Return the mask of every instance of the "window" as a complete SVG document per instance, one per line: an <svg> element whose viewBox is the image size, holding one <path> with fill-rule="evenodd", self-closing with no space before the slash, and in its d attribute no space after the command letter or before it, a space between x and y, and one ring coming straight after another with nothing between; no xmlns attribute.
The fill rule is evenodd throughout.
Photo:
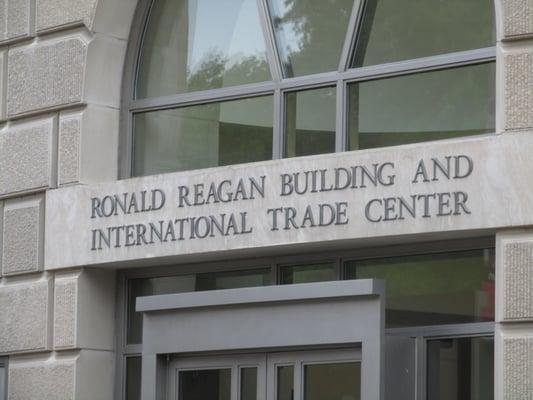
<svg viewBox="0 0 533 400"><path fill-rule="evenodd" d="M428 243L390 248L363 249L324 253L215 263L142 271L134 270L123 275L124 341L122 346L124 373L123 385L127 400L137 400L140 381L142 342L142 320L135 310L135 301L138 296L271 285L295 284L344 279L384 279L386 287L386 342L400 346L402 354L408 353L417 359L416 381L411 383L419 394L425 394L416 400L444 400L493 399L494 316L495 296L495 259L492 239L479 239L470 241L453 241L441 243ZM294 373L290 365L282 364L288 368L277 370L281 384L277 388L283 389ZM320 373L320 367L308 369L309 374ZM253 385L253 379L244 372L245 378Z"/></svg>
<svg viewBox="0 0 533 400"><path fill-rule="evenodd" d="M493 1L487 0L282 0L143 0L136 25L141 28L133 35L125 87L123 176L138 176L282 158L395 145L494 132L495 36Z"/></svg>
<svg viewBox="0 0 533 400"><path fill-rule="evenodd" d="M8 364L7 358L1 358L0 356L0 400L6 400L7 398L7 382Z"/></svg>

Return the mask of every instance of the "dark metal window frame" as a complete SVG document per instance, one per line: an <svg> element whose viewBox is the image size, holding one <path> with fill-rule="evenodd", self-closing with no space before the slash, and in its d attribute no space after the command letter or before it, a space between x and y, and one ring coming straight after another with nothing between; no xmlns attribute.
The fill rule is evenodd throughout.
<svg viewBox="0 0 533 400"><path fill-rule="evenodd" d="M404 244L384 247L373 247L291 255L245 259L226 260L218 262L208 262L125 270L120 272L118 277L117 316L117 362L116 399L124 400L126 379L125 381L126 359L130 357L142 356L142 344L126 344L127 332L128 280L135 279L185 275L209 272L223 272L267 268L271 270L270 284L274 285L279 284L279 266L331 261L336 265L337 280L343 280L343 265L347 261L410 255L436 254L470 250L495 249L495 237L478 238ZM425 374L427 341L431 339L466 337L494 336L495 322L481 322L478 323L455 324L398 328L389 328L384 331L388 335L394 335L414 338L416 342L418 372L417 387L417 400L425 400Z"/></svg>
<svg viewBox="0 0 533 400"><path fill-rule="evenodd" d="M477 64L496 61L496 47L491 47L451 53L403 61L358 68L350 68L350 62L354 53L365 2L365 0L355 0L337 71L316 74L291 78L283 78L282 74L281 59L278 53L268 7L267 0L257 0L262 30L266 41L267 55L273 79L272 81L144 99L135 99L136 74L142 45L143 36L153 0L139 0L132 27L126 59L122 96L119 163L119 175L121 179L132 177L133 168L133 150L134 136L133 117L135 113L158 110L269 95L273 95L273 150L272 159L280 159L284 157L285 141L285 102L287 93L301 90L336 86L336 115L335 152L349 151L347 118L348 106L348 84L389 77Z"/></svg>

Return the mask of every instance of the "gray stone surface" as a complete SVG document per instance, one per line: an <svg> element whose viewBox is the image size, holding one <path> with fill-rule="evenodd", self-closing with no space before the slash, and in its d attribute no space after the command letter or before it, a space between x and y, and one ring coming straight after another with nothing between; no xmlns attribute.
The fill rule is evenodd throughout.
<svg viewBox="0 0 533 400"><path fill-rule="evenodd" d="M510 38L516 36L529 35L533 34L533 2L530 0L503 0L502 2L503 14L504 38Z"/></svg>
<svg viewBox="0 0 533 400"><path fill-rule="evenodd" d="M58 184L64 184L78 182L80 177L80 148L82 121L82 113L65 116L60 116L59 133L59 155Z"/></svg>
<svg viewBox="0 0 533 400"><path fill-rule="evenodd" d="M211 259L242 254L267 254L291 246L295 249L319 251L345 240L365 240L378 242L392 241L405 234L427 241L446 234L455 238L461 232L504 227L519 227L533 224L533 193L529 188L533 179L533 158L529 156L533 143L533 135L519 132L437 142L429 146L425 143L389 148L272 161L129 179L108 183L60 188L47 194L46 230L47 234L45 268L52 269L114 263L118 266L131 267L133 260L144 266L165 262L187 261L187 255L192 259ZM385 170L395 180L389 187L371 184L337 190L311 191L311 183L306 194L281 195L283 174L299 173L300 179L305 179L305 171L326 170L325 188L334 184L334 169L378 165L392 162L396 167ZM447 193L453 192L466 194L468 212L438 216L436 205L427 203L430 214L425 218L418 202L416 217L406 215L385 220L384 200L377 204L374 199L395 198L413 199L422 194ZM259 181L265 176L264 197L258 195L253 199L224 202L212 200L206 204L179 206L179 187L189 188L189 202L195 185L203 185L204 204L211 184L215 187L222 182L232 182L221 189L221 193L234 192L239 181L247 182L251 178ZM108 211L114 195L135 194L139 198L141 191L164 190L167 201L161 209L141 212L122 212L119 208L116 214L91 218L91 198L102 199L107 196ZM469 156L474 166L470 176L460 179L441 179L412 182L420 160L441 159L456 155ZM119 243L99 241L99 232L109 236L112 228L125 230L127 226L134 239L137 226L142 233L142 225L173 223L177 220L184 222L183 234L177 224L175 228L176 235L159 240L155 236L126 244L122 235ZM252 229L251 233L223 235L216 229L202 239L190 234L190 224L203 218L204 233L211 215L220 221L223 214L228 218L233 213L240 221L241 213L246 213L247 227ZM346 203L346 220L336 225L318 226L318 205ZM315 226L308 222L301 225L307 209L314 214ZM285 218L289 206L296 212L295 226ZM271 209L282 209L275 228ZM369 203L373 221L365 216ZM512 200L513 208L503 207Z"/></svg>
<svg viewBox="0 0 533 400"><path fill-rule="evenodd" d="M74 348L76 345L76 326L78 302L77 277L61 279L55 279L54 294L54 349Z"/></svg>
<svg viewBox="0 0 533 400"><path fill-rule="evenodd" d="M6 276L34 272L41 270L43 262L43 239L44 223L44 200L43 196L33 196L7 201L5 202L4 213L2 269L2 274Z"/></svg>
<svg viewBox="0 0 533 400"><path fill-rule="evenodd" d="M82 24L86 25L89 29L91 28L97 3L97 0L36 0L36 28L38 32L52 29L56 29L70 25Z"/></svg>
<svg viewBox="0 0 533 400"><path fill-rule="evenodd" d="M6 58L7 52L4 50L0 50L0 121L4 120L5 118L5 107L6 101L4 91L4 81L6 70L6 66L5 62L7 61L7 56Z"/></svg>
<svg viewBox="0 0 533 400"><path fill-rule="evenodd" d="M75 400L75 383L76 365L74 360L53 361L37 362L18 365L16 364L10 365L9 372L8 395L8 400Z"/></svg>
<svg viewBox="0 0 533 400"><path fill-rule="evenodd" d="M527 129L533 127L533 53L524 53L508 54L504 56L505 70L505 87L504 91L505 117L505 130L516 130Z"/></svg>
<svg viewBox="0 0 533 400"><path fill-rule="evenodd" d="M12 116L67 105L81 103L83 94L83 86L87 48L86 39L81 36L73 36L58 40L44 41L35 46L26 46L10 50L8 64L8 96L7 115Z"/></svg>
<svg viewBox="0 0 533 400"><path fill-rule="evenodd" d="M503 372L504 396L503 400L533 400L533 337L505 337L503 343Z"/></svg>
<svg viewBox="0 0 533 400"><path fill-rule="evenodd" d="M50 310L50 289L48 280L0 286L0 322L0 353L13 353L46 350L50 348L48 315Z"/></svg>
<svg viewBox="0 0 533 400"><path fill-rule="evenodd" d="M30 0L0 0L0 42L19 38L30 35L30 24L31 4Z"/></svg>
<svg viewBox="0 0 533 400"><path fill-rule="evenodd" d="M50 183L51 157L51 150L54 120L50 118L25 124L17 125L7 129L0 130L0 195L48 187Z"/></svg>
<svg viewBox="0 0 533 400"><path fill-rule="evenodd" d="M505 244L504 250L504 278L505 292L503 297L504 305L503 320L526 319L533 319L533 241L527 242L513 242Z"/></svg>

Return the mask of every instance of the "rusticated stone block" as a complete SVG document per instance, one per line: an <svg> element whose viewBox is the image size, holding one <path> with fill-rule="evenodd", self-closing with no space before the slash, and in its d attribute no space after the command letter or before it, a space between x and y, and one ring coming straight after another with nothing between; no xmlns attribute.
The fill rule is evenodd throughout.
<svg viewBox="0 0 533 400"><path fill-rule="evenodd" d="M9 51L8 58L8 91L7 114L11 116L73 104L81 103L83 94L83 85L87 48L86 40L80 36L76 36L57 41L47 41L35 46L30 46L18 48Z"/></svg>
<svg viewBox="0 0 533 400"><path fill-rule="evenodd" d="M533 241L525 242L509 242L504 245L504 266L503 270L504 278L504 320L525 319L533 319L533 302L531 298L533 295Z"/></svg>
<svg viewBox="0 0 533 400"><path fill-rule="evenodd" d="M39 271L42 269L43 261L43 241L44 219L44 200L42 196L34 196L30 197L7 201L5 202L4 213L2 269L3 275L13 275Z"/></svg>
<svg viewBox="0 0 533 400"><path fill-rule="evenodd" d="M518 54L509 54L505 56L505 130L516 130L525 129L533 127L533 53L520 53Z"/></svg>
<svg viewBox="0 0 533 400"><path fill-rule="evenodd" d="M59 131L59 171L58 184L64 184L78 182L80 177L80 153L82 118L82 113L60 118Z"/></svg>
<svg viewBox="0 0 533 400"><path fill-rule="evenodd" d="M0 132L0 195L48 187L50 185L51 153L53 126L53 119L47 119L41 121L18 125Z"/></svg>
<svg viewBox="0 0 533 400"><path fill-rule="evenodd" d="M0 42L9 40L16 39L30 35L30 15L31 13L29 0L0 0Z"/></svg>
<svg viewBox="0 0 533 400"><path fill-rule="evenodd" d="M511 38L515 36L529 35L533 34L533 2L530 0L503 0L502 4L503 8L503 19L504 33L503 31L504 38Z"/></svg>
<svg viewBox="0 0 533 400"><path fill-rule="evenodd" d="M10 365L9 369L8 400L31 400L35 399L50 400L71 400L75 399L75 377L76 369L74 360L61 361L52 361L23 364L24 365Z"/></svg>
<svg viewBox="0 0 533 400"><path fill-rule="evenodd" d="M50 346L48 317L50 304L49 280L37 282L0 286L0 328L0 353L11 353L48 350Z"/></svg>
<svg viewBox="0 0 533 400"><path fill-rule="evenodd" d="M56 279L55 284L54 297L54 348L58 349L63 348L74 348L76 345L76 323L77 315L76 311L78 306L77 296L78 298L77 278L72 278L68 279Z"/></svg>
<svg viewBox="0 0 533 400"><path fill-rule="evenodd" d="M57 29L66 26L80 24L84 24L91 29L97 3L97 0L36 0L36 27L37 31L43 31L53 29Z"/></svg>
<svg viewBox="0 0 533 400"><path fill-rule="evenodd" d="M82 351L68 356L52 357L48 359L10 358L9 369L8 400L100 400L113 398L114 352Z"/></svg>
<svg viewBox="0 0 533 400"><path fill-rule="evenodd" d="M533 400L533 337L505 337L503 343L503 368L504 400Z"/></svg>
<svg viewBox="0 0 533 400"><path fill-rule="evenodd" d="M84 349L114 350L114 327L115 275L114 271L102 271L86 270L56 276L55 283L54 306L54 350L74 349Z"/></svg>

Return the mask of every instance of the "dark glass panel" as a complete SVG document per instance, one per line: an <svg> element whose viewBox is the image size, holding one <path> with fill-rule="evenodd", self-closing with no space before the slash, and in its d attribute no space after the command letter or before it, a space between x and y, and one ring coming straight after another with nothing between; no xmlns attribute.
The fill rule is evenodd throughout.
<svg viewBox="0 0 533 400"><path fill-rule="evenodd" d="M277 368L277 400L294 400L294 366L281 366Z"/></svg>
<svg viewBox="0 0 533 400"><path fill-rule="evenodd" d="M139 176L212 167L272 159L273 115L272 95L254 98L143 113L135 114L134 119L134 175Z"/></svg>
<svg viewBox="0 0 533 400"><path fill-rule="evenodd" d="M476 65L362 82L350 85L349 90L349 133L351 150L389 146L471 135L490 133L495 132L495 63L485 63Z"/></svg>
<svg viewBox="0 0 533 400"><path fill-rule="evenodd" d="M494 263L494 250L472 250L449 253L396 257L346 262L345 275L347 279L365 279L374 278L386 280L386 327L393 327L435 325L493 321L495 304Z"/></svg>
<svg viewBox="0 0 533 400"><path fill-rule="evenodd" d="M298 265L289 265L280 267L280 284L290 284L305 283L325 281L329 281L337 279L334 263L330 262L331 263L321 263Z"/></svg>
<svg viewBox="0 0 533 400"><path fill-rule="evenodd" d="M179 400L231 400L231 369L215 369L213 370L205 370L183 371L179 371Z"/></svg>
<svg viewBox="0 0 533 400"><path fill-rule="evenodd" d="M454 52L494 46L496 42L495 33L494 1L488 0L367 0L353 66L358 67L398 61Z"/></svg>
<svg viewBox="0 0 533 400"><path fill-rule="evenodd" d="M215 0L158 0L153 2L142 45L139 65L136 98L156 97L200 90L204 90L264 81L271 79L267 61L264 41L255 0L235 0L230 2Z"/></svg>
<svg viewBox="0 0 533 400"><path fill-rule="evenodd" d="M274 29L285 75L287 77L299 76L337 70L353 5L353 0L269 0Z"/></svg>
<svg viewBox="0 0 533 400"><path fill-rule="evenodd" d="M336 108L336 88L324 88L288 93L286 97L286 149L285 153L286 157L303 156L317 154L330 153L335 151L335 130Z"/></svg>
<svg viewBox="0 0 533 400"><path fill-rule="evenodd" d="M141 400L141 382L142 362L142 358L138 356L126 358L126 400Z"/></svg>
<svg viewBox="0 0 533 400"><path fill-rule="evenodd" d="M360 400L361 388L361 365L357 362L351 362L347 363L321 364L305 365L304 370L304 400Z"/></svg>
<svg viewBox="0 0 533 400"><path fill-rule="evenodd" d="M241 395L239 400L257 400L257 367L248 367L246 368L241 368L241 372L240 391Z"/></svg>
<svg viewBox="0 0 533 400"><path fill-rule="evenodd" d="M494 399L494 339L490 337L477 337L473 338L462 338L431 340L427 342L427 400L489 400Z"/></svg>

